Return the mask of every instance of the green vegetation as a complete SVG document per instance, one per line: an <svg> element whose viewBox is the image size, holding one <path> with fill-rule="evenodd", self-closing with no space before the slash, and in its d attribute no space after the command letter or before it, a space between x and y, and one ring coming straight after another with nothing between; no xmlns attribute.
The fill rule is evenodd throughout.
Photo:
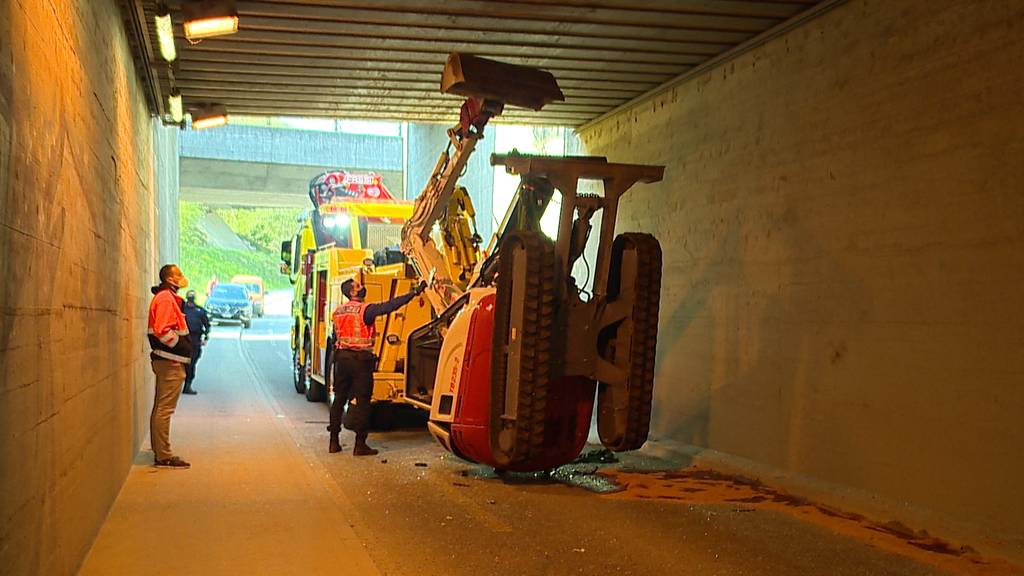
<svg viewBox="0 0 1024 576"><path fill-rule="evenodd" d="M233 208L208 206L199 203L182 201L179 205L180 231L180 265L197 293L204 294L211 278L216 275L219 282L228 282L233 275L246 274L262 276L267 290L289 288L288 278L279 272L280 242L293 234L296 227L296 211L292 209L272 208ZM235 250L221 248L211 244L210 240L200 224L201 219L208 213L215 213L240 237L252 246L252 250Z"/></svg>
<svg viewBox="0 0 1024 576"><path fill-rule="evenodd" d="M241 237L254 246L279 254L280 242L294 234L296 229L296 210L291 208L217 208L213 210Z"/></svg>

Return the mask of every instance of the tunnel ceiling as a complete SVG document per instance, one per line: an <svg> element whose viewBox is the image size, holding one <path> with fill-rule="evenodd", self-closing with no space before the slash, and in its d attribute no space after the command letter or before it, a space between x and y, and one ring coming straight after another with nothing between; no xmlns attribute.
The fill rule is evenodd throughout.
<svg viewBox="0 0 1024 576"><path fill-rule="evenodd" d="M138 61L150 63L144 73L157 113L163 114L172 81L182 93L186 109L203 102L223 103L235 114L394 119L449 122L458 116L459 98L439 93L440 74L448 53L455 51L546 69L555 75L567 99L538 112L508 109L504 121L579 126L700 66L754 42L830 3L813 0L366 0L362 1L320 0L238 1L239 33L190 44L182 34L181 0L168 2L175 25L178 59L172 71L160 58L153 19L157 2L148 0L124 0L134 23Z"/></svg>

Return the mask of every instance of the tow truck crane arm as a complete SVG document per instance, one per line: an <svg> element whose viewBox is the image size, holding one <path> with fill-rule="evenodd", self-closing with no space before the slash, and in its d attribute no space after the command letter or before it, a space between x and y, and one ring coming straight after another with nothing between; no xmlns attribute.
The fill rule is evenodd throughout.
<svg viewBox="0 0 1024 576"><path fill-rule="evenodd" d="M453 192L441 226L446 259L449 265L449 273L456 282L460 289L465 290L472 276L480 257L480 245L482 240L476 228L475 211L471 198L466 188L459 186Z"/></svg>

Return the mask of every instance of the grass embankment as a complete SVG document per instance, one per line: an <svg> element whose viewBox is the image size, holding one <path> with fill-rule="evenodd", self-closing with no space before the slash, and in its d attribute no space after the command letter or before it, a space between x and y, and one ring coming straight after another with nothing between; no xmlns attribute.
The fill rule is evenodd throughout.
<svg viewBox="0 0 1024 576"><path fill-rule="evenodd" d="M180 266L201 299L205 300L207 284L215 274L219 282L226 283L235 274L257 275L263 278L266 290L290 288L288 278L279 272L280 242L290 237L296 229L296 210L284 208L237 208L215 207L193 202L182 201L179 206L180 224ZM208 213L215 213L231 227L234 232L251 246L252 250L236 250L220 248L212 245L198 222Z"/></svg>

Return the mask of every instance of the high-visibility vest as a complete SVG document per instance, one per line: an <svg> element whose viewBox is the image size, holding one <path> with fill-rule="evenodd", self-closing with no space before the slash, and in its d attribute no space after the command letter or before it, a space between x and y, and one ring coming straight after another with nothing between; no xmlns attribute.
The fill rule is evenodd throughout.
<svg viewBox="0 0 1024 576"><path fill-rule="evenodd" d="M333 321L337 348L341 349L361 351L373 351L375 336L375 324L366 325L363 320L365 308L369 305L363 302L350 301L337 307L333 314Z"/></svg>
<svg viewBox="0 0 1024 576"><path fill-rule="evenodd" d="M181 299L175 294L173 290L164 288L157 291L150 305L148 315L148 337L151 347L151 358L169 360L187 364L191 362L192 347L185 317L181 307Z"/></svg>

